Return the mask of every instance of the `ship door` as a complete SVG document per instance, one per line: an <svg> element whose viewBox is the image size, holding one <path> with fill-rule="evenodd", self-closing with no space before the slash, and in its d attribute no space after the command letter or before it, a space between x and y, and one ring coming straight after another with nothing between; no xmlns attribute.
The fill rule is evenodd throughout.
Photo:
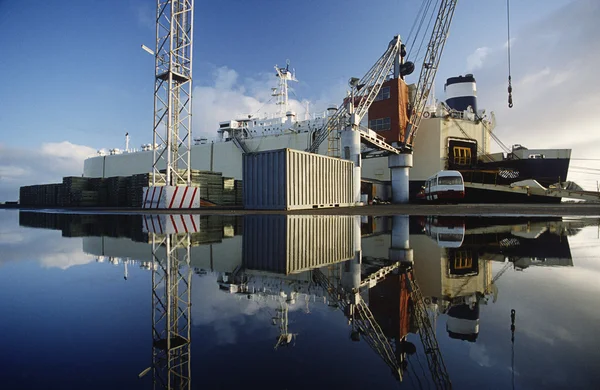
<svg viewBox="0 0 600 390"><path fill-rule="evenodd" d="M449 267L448 271L450 276L455 276L478 275L478 257L477 253L471 250L459 249L449 249L448 254L448 267Z"/></svg>
<svg viewBox="0 0 600 390"><path fill-rule="evenodd" d="M459 139L449 139L448 149L447 164L449 169L458 169L458 170L470 167L476 164L477 156L477 144L476 142Z"/></svg>

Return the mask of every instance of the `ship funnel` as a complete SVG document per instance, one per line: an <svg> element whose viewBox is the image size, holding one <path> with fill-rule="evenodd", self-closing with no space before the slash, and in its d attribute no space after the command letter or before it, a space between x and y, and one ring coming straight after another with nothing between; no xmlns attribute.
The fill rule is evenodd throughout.
<svg viewBox="0 0 600 390"><path fill-rule="evenodd" d="M460 112L468 110L469 105L473 112L477 113L477 99L476 82L474 76L471 74L466 74L465 76L461 76L448 78L444 87L446 98L445 102L450 108Z"/></svg>

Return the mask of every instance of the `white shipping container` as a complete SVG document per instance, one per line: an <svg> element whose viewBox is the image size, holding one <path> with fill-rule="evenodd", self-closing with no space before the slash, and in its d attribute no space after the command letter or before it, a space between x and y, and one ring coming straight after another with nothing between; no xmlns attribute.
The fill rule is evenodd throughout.
<svg viewBox="0 0 600 390"><path fill-rule="evenodd" d="M292 210L317 208L350 206L354 205L352 193L353 163L349 161L305 152L292 149L280 149L250 154L245 154L243 160L243 176L244 204L246 209Z"/></svg>

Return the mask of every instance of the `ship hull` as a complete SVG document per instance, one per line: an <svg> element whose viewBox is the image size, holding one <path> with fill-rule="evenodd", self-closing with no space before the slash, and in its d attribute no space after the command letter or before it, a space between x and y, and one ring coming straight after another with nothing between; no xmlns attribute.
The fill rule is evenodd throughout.
<svg viewBox="0 0 600 390"><path fill-rule="evenodd" d="M530 179L535 180L543 186L547 188L549 186L557 183L566 181L570 160L567 158L562 158L558 159L524 159L506 160L481 164L478 168L482 170L510 170L518 173L518 178L510 177L504 178L499 175L495 184L509 184L518 181ZM486 183L490 185L495 183Z"/></svg>
<svg viewBox="0 0 600 390"><path fill-rule="evenodd" d="M525 194L489 190L472 188L465 188L465 194L463 199L452 200L453 203L511 203L515 204L530 203L542 203L553 204L560 203L562 198L558 197L540 196L535 195L529 196ZM417 199L416 195L425 183L425 181L410 181L410 198L411 202L424 202L421 200Z"/></svg>

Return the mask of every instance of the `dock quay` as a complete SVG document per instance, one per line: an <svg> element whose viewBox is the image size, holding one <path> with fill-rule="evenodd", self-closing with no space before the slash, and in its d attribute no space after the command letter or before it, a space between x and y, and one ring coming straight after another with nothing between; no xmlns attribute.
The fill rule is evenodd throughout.
<svg viewBox="0 0 600 390"><path fill-rule="evenodd" d="M538 216L542 217L551 216L567 216L600 217L600 203L591 203L582 202L578 203L536 204L402 204L380 205L368 205L361 207L345 207L326 209L296 210L246 210L241 207L208 207L197 209L155 209L100 207L75 207L67 208L21 207L20 210L91 214L107 213L114 214L177 214L212 215L251 215L255 214L322 215L356 215L367 216L412 215L451 215L488 217L495 216ZM18 208L14 206L0 206L0 208Z"/></svg>

